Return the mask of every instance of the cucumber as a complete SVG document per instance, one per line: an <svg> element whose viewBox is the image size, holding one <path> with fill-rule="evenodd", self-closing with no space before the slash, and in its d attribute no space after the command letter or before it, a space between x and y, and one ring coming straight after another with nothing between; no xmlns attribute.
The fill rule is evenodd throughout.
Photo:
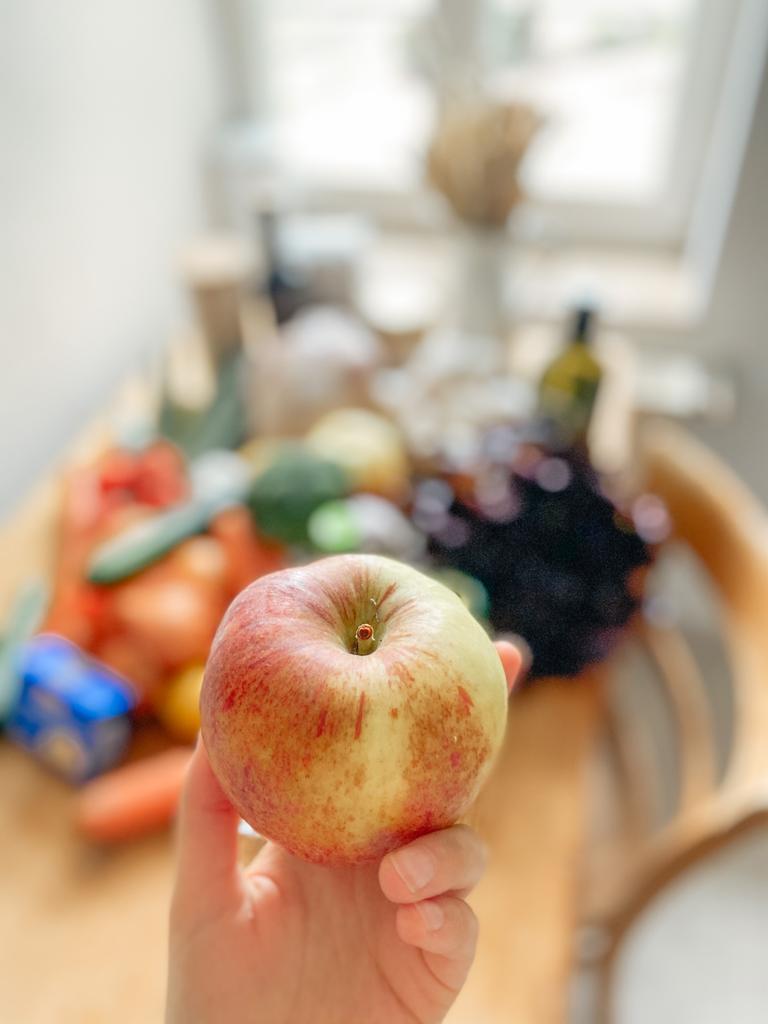
<svg viewBox="0 0 768 1024"><path fill-rule="evenodd" d="M211 517L210 503L197 500L176 507L137 524L98 548L90 560L87 571L87 577L90 582L101 584L115 583L134 575L161 558L184 540L205 530Z"/></svg>

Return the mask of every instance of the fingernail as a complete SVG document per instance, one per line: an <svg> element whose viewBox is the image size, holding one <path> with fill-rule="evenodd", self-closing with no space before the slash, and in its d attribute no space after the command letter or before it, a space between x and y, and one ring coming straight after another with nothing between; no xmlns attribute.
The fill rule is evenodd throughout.
<svg viewBox="0 0 768 1024"><path fill-rule="evenodd" d="M433 857L427 852L416 847L403 849L394 854L392 859L396 870L410 891L415 893L423 889L435 875L435 866Z"/></svg>
<svg viewBox="0 0 768 1024"><path fill-rule="evenodd" d="M427 901L416 904L417 909L428 931L436 931L440 929L444 923L445 917L444 913L440 905L431 901Z"/></svg>

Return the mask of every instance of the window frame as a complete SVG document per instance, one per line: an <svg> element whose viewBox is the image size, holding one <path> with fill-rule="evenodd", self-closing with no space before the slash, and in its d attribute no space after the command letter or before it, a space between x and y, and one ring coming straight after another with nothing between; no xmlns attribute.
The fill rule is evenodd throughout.
<svg viewBox="0 0 768 1024"><path fill-rule="evenodd" d="M601 244L683 251L688 241L691 223L697 207L714 130L721 115L721 101L729 68L738 58L737 43L745 44L737 29L755 0L698 0L692 19L690 48L683 79L667 178L659 197L650 202L592 202L528 199L514 222L517 239L542 244ZM275 172L262 119L269 108L269 85L263 70L266 56L260 48L261 0L213 0L223 95L224 122L213 153L219 207L230 221L241 222L246 206L260 187L273 187ZM421 231L444 226L440 201L425 184L404 192L401 188L335 187L309 180L286 179L283 168L276 176L307 207L354 210L368 213L384 225ZM483 0L439 0L444 17L465 19L461 29L466 32L466 8L456 14L462 3L475 3L476 16L480 18Z"/></svg>

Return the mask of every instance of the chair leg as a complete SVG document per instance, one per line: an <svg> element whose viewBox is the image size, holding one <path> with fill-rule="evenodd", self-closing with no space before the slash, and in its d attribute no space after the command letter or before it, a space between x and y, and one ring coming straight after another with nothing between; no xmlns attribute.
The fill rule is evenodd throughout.
<svg viewBox="0 0 768 1024"><path fill-rule="evenodd" d="M599 965L595 1011L595 1024L612 1024L613 1018L612 1006L613 988L612 958L608 958Z"/></svg>
<svg viewBox="0 0 768 1024"><path fill-rule="evenodd" d="M587 979L589 984L588 1017L582 1018L590 1024L610 1024L610 985L611 981L610 968L610 960L613 947L608 929L598 925L590 925L582 929L577 940L577 953L576 958L582 979ZM583 1019L578 1017L579 1023Z"/></svg>

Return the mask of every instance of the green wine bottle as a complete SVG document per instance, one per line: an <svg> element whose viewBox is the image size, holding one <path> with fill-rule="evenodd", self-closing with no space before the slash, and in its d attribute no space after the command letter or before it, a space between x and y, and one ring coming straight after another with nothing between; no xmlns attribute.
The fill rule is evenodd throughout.
<svg viewBox="0 0 768 1024"><path fill-rule="evenodd" d="M602 369L591 349L596 316L592 307L582 306L575 311L566 347L546 368L540 380L538 392L538 414L556 446L586 448L587 436L602 376Z"/></svg>

